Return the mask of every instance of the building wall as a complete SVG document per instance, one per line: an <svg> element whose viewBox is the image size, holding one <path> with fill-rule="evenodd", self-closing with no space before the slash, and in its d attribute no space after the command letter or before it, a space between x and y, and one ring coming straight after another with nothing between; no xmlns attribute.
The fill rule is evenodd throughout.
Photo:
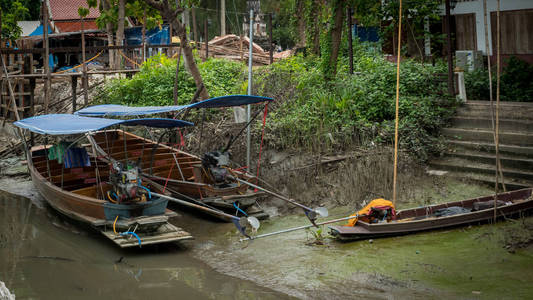
<svg viewBox="0 0 533 300"><path fill-rule="evenodd" d="M475 0L471 1L465 0L464 1L458 2L455 8L451 12L452 15L459 14L464 14L475 13L476 33L477 50L481 50L485 56L487 53L485 38L485 33L483 0ZM505 11L525 9L533 9L533 0L500 0L500 11ZM491 26L491 22L490 13L497 11L497 0L487 0L487 20L489 31L488 40L489 38L489 54L493 56L492 41L492 35L490 30ZM533 34L533 28L528 28L527 30Z"/></svg>

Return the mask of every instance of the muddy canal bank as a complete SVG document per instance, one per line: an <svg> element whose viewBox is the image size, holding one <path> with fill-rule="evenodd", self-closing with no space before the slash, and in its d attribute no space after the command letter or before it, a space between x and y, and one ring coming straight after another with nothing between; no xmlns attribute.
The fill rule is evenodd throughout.
<svg viewBox="0 0 533 300"><path fill-rule="evenodd" d="M20 299L103 298L126 299L166 299L175 297L209 299L283 299L293 297L312 299L364 298L369 299L400 298L526 298L533 294L529 281L533 276L533 248L526 242L510 249L509 235L531 234L523 228L533 228L532 218L491 225L467 227L400 237L348 243L339 243L329 238L325 226L320 234L302 231L241 243L233 225L213 221L189 212L181 212L172 222L192 233L197 239L185 243L139 249L121 250L100 235L60 216L43 202L27 177L22 176L15 160L6 164L3 170L11 170L0 181L0 189L23 196L0 192L0 280ZM354 202L368 200L388 182L379 177L372 183L370 173L358 173L365 180L355 183L360 190L365 184L371 192L353 192L353 202L349 198L347 187L354 179L336 173L349 168L380 167L380 162L359 160L355 165L328 165L327 169L310 171L303 177L289 176L290 188L278 182L280 189L292 195L299 194L309 204L320 204L326 199L332 218L352 213L358 206ZM492 193L491 189L440 177L435 177L413 172L410 188L402 197L399 208L463 199ZM300 211L284 209L281 204L267 202L278 215L260 225L259 234L309 223ZM309 188L321 184L335 186L317 195ZM273 159L272 165L281 164L291 173L290 158L284 158L285 164ZM299 180L301 186L292 187Z"/></svg>

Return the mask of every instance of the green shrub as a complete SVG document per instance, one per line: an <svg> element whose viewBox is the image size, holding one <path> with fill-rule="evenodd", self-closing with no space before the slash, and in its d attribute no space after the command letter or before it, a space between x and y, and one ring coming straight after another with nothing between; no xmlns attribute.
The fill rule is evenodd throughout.
<svg viewBox="0 0 533 300"><path fill-rule="evenodd" d="M109 103L124 104L136 106L151 105L169 105L173 104L173 91L177 60L168 58L164 55L159 55L149 58L142 66L140 72L136 74L130 79L115 79L106 84L99 92L98 97L100 102ZM241 83L244 65L240 63L221 59L209 59L204 62L198 62L198 67L202 76L205 85L209 92L211 97L221 96L234 93L238 84ZM193 79L185 69L182 61L180 68L178 83L178 103L181 104L189 103L196 91L196 86Z"/></svg>
<svg viewBox="0 0 533 300"><path fill-rule="evenodd" d="M275 109L270 115L269 128L274 133L273 144L283 148L296 148L307 147L311 150L327 150L332 147L337 148L345 148L356 143L361 144L381 142L389 143L393 142L395 107L396 66L386 61L378 54L366 51L360 51L355 60L354 68L358 75L348 75L347 60L341 59L336 80L329 84L324 81L319 70L316 57L306 58L295 56L264 68L256 72L254 89L259 94L276 98ZM433 152L439 150L438 132L454 111L455 101L444 96L443 84L434 78L433 74L445 72L443 63L435 67L420 64L414 61L404 61L401 65L400 96L400 141L403 148L412 150L420 159L426 159Z"/></svg>
<svg viewBox="0 0 533 300"><path fill-rule="evenodd" d="M514 56L512 56L505 61L505 66L502 70L500 81L500 100L505 101L513 101L524 102L533 101L533 81L530 79L533 78L533 65L521 60ZM482 69L465 73L465 85L468 99L483 100L490 100L490 94L488 70ZM496 67L492 66L493 99L496 100L496 86L497 82L496 73Z"/></svg>

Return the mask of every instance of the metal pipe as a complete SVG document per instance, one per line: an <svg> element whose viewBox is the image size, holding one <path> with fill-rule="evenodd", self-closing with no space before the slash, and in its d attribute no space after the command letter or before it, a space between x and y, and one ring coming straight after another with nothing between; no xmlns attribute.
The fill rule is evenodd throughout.
<svg viewBox="0 0 533 300"><path fill-rule="evenodd" d="M256 239L270 236L279 234L284 233L295 231L312 227L316 226L312 224L308 224L310 225L307 225L291 228L278 231L264 234L258 235L252 238L252 239ZM354 216L346 217L343 218L326 221L320 223L316 223L316 225L324 225L352 219L357 218L358 218L358 215ZM241 239L238 241L242 242L250 239Z"/></svg>
<svg viewBox="0 0 533 300"><path fill-rule="evenodd" d="M239 218L235 216L226 213L219 210L215 210L207 207L196 204L183 200L157 193L152 192L152 195L157 196L164 199L183 205L202 210L208 212L215 213L219 215L223 216L231 220L236 219L234 220L239 220Z"/></svg>
<svg viewBox="0 0 533 300"><path fill-rule="evenodd" d="M248 95L252 95L252 70L253 56L252 58L253 52L253 20L254 14L253 9L250 9L249 42L249 55L248 78ZM246 160L247 172L250 173L250 158L251 138L251 134L250 123L247 127L247 137L246 141L247 145L246 152ZM251 113L251 106L249 103L247 106L247 111L246 115L248 124L250 121Z"/></svg>

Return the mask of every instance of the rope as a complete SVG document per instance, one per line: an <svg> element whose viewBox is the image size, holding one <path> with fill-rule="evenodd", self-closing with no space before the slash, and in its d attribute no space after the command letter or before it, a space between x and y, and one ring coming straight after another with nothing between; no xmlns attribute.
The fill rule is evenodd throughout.
<svg viewBox="0 0 533 300"><path fill-rule="evenodd" d="M257 179L259 176L260 166L262 149L263 147L264 134L266 125L266 118L268 111L268 102L265 106L263 120L262 130L260 146L258 159L256 175ZM253 191L257 192L257 188Z"/></svg>
<svg viewBox="0 0 533 300"><path fill-rule="evenodd" d="M118 215L117 215L113 223L113 230L116 236L117 235L118 235L117 231L116 230L116 223L119 217Z"/></svg>
<svg viewBox="0 0 533 300"><path fill-rule="evenodd" d="M175 164L172 164L170 170L169 168L169 172L166 180L165 183L163 190L163 192L164 194L169 180L172 173L172 172L174 165Z"/></svg>
<svg viewBox="0 0 533 300"><path fill-rule="evenodd" d="M247 217L249 216L240 208L240 207L236 205L236 202L233 202L233 206L238 210L236 211L239 211Z"/></svg>
<svg viewBox="0 0 533 300"><path fill-rule="evenodd" d="M119 234L122 236L132 235L135 236L137 238L139 246L141 246L141 241L140 237L134 232L128 231L127 232L123 232Z"/></svg>
<svg viewBox="0 0 533 300"><path fill-rule="evenodd" d="M64 70L62 70L51 74L61 74L66 72L77 68L83 65L84 64L88 63L93 60L100 56L103 52L103 50L88 60L71 68Z"/></svg>
<svg viewBox="0 0 533 300"><path fill-rule="evenodd" d="M133 60L128 57L120 50L118 50L119 54L123 57L128 61L132 63L137 66L141 67L142 65L137 63L137 62Z"/></svg>
<svg viewBox="0 0 533 300"><path fill-rule="evenodd" d="M399 15L398 36L397 59L396 97L395 106L395 132L394 155L394 160L393 183L393 204L396 205L397 191L397 173L398 151L398 138L399 116L399 93L400 71L400 64L401 42L401 37L402 15L402 0L400 0L399 9Z"/></svg>

